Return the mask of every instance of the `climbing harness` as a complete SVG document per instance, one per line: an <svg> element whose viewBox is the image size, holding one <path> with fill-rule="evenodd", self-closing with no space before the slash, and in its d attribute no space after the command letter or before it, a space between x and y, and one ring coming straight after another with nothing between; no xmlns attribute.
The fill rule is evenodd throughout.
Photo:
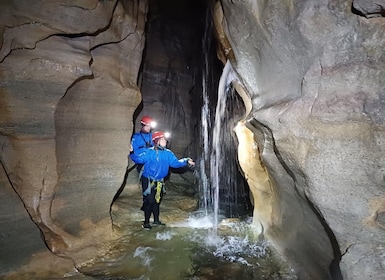
<svg viewBox="0 0 385 280"><path fill-rule="evenodd" d="M154 189L155 191L155 199L157 203L160 203L162 190L164 187L164 180L157 180L149 179L148 182L148 186L146 190L143 193L144 196L151 194L151 190Z"/></svg>
<svg viewBox="0 0 385 280"><path fill-rule="evenodd" d="M155 195L155 199L157 203L160 203L161 196L161 192L163 184L163 182L157 181L152 183L156 183L155 189L156 191Z"/></svg>

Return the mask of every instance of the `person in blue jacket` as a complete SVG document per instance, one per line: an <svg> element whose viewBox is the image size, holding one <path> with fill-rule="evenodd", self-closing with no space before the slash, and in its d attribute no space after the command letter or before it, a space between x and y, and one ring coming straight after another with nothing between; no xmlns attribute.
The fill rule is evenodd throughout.
<svg viewBox="0 0 385 280"><path fill-rule="evenodd" d="M133 135L131 139L131 145L130 154L135 153L133 154L139 155L144 152L149 148L153 147L154 145L153 141L152 140L152 135L151 131L156 125L155 121L149 116L143 116L141 119L141 130ZM136 166L137 171L139 175L139 184L141 180L141 176L143 165L133 160ZM141 210L144 210L144 204L141 208Z"/></svg>
<svg viewBox="0 0 385 280"><path fill-rule="evenodd" d="M151 229L150 220L151 214L153 214L154 221L153 225L166 225L159 220L160 209L160 205L163 194L164 182L164 178L168 175L170 167L175 168L179 168L187 166L187 165L194 166L195 162L189 158L183 158L178 160L172 151L166 148L167 142L166 137L164 132L159 131L152 133L152 140L155 146L140 154L133 153L129 155L133 161L144 165L143 172L141 177L143 197L143 207L145 220L142 226L145 229Z"/></svg>
<svg viewBox="0 0 385 280"><path fill-rule="evenodd" d="M131 141L131 153L139 154L143 152L147 149L153 146L152 135L151 130L154 126L155 128L155 123L151 117L147 116L143 116L141 119L141 126L142 124L141 130L133 135Z"/></svg>

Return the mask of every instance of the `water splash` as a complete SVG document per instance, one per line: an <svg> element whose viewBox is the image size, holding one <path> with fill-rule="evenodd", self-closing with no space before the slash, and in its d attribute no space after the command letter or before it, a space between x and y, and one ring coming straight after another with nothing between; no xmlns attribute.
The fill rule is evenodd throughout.
<svg viewBox="0 0 385 280"><path fill-rule="evenodd" d="M229 262L242 264L250 266L255 265L257 259L269 256L269 246L268 242L259 240L252 229L252 225L246 222L237 221L239 222L221 222L218 234L215 235L211 234L206 235L201 233L203 231L195 231L185 238L199 245L199 248L202 250L201 253Z"/></svg>
<svg viewBox="0 0 385 280"><path fill-rule="evenodd" d="M156 235L156 239L159 240L171 240L172 238L176 233L171 231L167 231L165 232L157 232Z"/></svg>
<svg viewBox="0 0 385 280"><path fill-rule="evenodd" d="M183 228L183 227L187 228L204 229L209 229L213 227L213 221L211 217L212 216L206 215L206 210L202 210L204 211L203 213L198 211L198 212L193 213L188 219L182 222L170 224L172 225L169 226L174 227L178 227Z"/></svg>
<svg viewBox="0 0 385 280"><path fill-rule="evenodd" d="M227 260L231 262L238 262L242 264L251 265L250 263L245 260L246 255L248 257L259 258L265 256L267 252L267 243L260 243L260 244L253 242L246 236L245 238L237 236L228 236L219 240L218 240L216 244L216 248L212 251L214 256Z"/></svg>
<svg viewBox="0 0 385 280"><path fill-rule="evenodd" d="M133 255L134 258L138 258L141 260L141 264L151 270L151 264L153 260L153 256L152 258L150 252L151 251L154 249L150 247L144 247L140 246L138 247L137 247Z"/></svg>
<svg viewBox="0 0 385 280"><path fill-rule="evenodd" d="M280 280L297 280L294 272L281 258L277 258L277 254L268 242L259 240L252 228L251 220L246 222L235 218L222 221L219 226L217 235L207 234L210 229L197 226L177 227L157 227L150 231L136 231L128 237L128 242L116 242L116 248L112 248L112 252L124 252L124 258L112 253L103 255L101 262L94 262L91 276L95 276L99 279L204 279L222 279L269 280L273 279ZM82 273L88 270L82 266Z"/></svg>

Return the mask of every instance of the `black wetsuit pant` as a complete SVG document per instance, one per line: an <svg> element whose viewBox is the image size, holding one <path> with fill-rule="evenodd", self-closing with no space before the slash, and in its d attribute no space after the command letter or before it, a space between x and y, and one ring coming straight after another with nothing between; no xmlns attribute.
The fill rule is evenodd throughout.
<svg viewBox="0 0 385 280"><path fill-rule="evenodd" d="M163 190L161 193L161 198L158 204L155 199L156 189L154 185L151 189L151 193L145 196L143 194L143 205L142 210L144 210L144 219L145 217L144 224L149 223L150 218L152 213L153 214L154 222L159 222L160 206L163 194ZM143 193L147 190L149 182L148 178L142 176L141 180L142 186L142 191Z"/></svg>

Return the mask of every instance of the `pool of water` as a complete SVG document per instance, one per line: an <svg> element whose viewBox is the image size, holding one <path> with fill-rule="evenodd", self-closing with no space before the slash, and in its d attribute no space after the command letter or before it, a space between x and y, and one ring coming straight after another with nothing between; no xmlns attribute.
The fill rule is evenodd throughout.
<svg viewBox="0 0 385 280"><path fill-rule="evenodd" d="M181 223L154 227L150 230L144 230L138 227L122 238L112 247L109 254L96 261L90 266L81 268L82 273L97 279L168 279L172 280L189 279L241 279L245 280L252 279L264 279L268 280L281 279L289 280L298 278L283 259L279 257L267 241L258 239L255 235L251 224L247 221L229 220L222 222L218 228L214 230L204 219L192 219Z"/></svg>

